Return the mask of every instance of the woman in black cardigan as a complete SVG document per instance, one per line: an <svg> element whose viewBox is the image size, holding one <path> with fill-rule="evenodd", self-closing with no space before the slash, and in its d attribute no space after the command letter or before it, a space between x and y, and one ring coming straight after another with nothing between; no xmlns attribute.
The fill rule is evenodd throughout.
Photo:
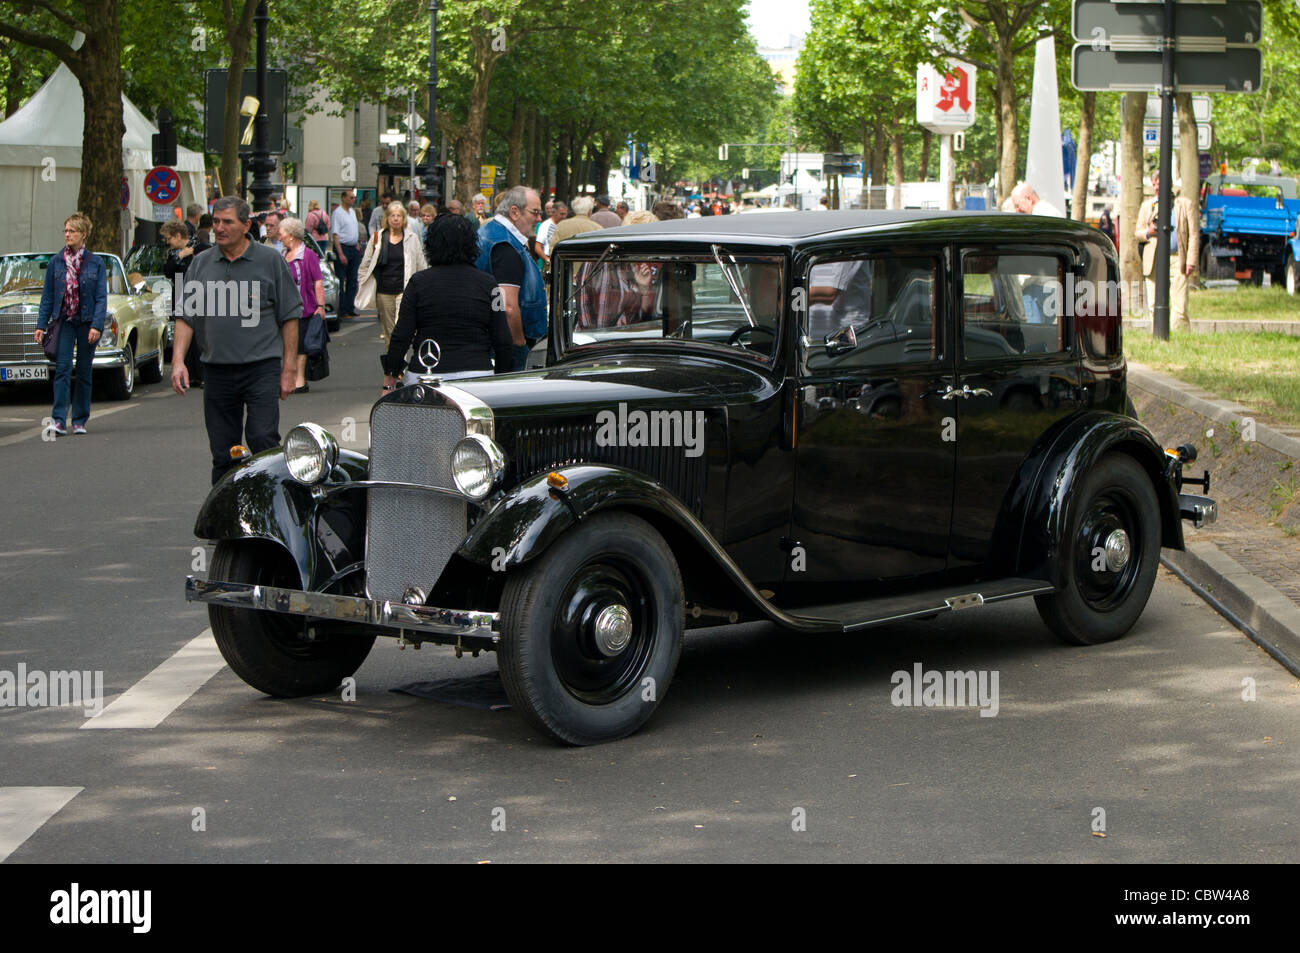
<svg viewBox="0 0 1300 953"><path fill-rule="evenodd" d="M425 248L430 267L415 274L407 285L387 353L382 356L385 391L399 386L399 376L404 376L404 383L414 383L417 374L428 372L446 380L512 371L513 342L496 279L473 266L478 256L477 234L472 224L460 216L446 215L437 218L430 226ZM436 365L427 369L420 362L421 345L427 340L435 342Z"/></svg>

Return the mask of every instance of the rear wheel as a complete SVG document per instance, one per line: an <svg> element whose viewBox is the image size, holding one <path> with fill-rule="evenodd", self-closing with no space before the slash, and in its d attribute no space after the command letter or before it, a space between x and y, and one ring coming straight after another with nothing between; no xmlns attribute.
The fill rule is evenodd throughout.
<svg viewBox="0 0 1300 953"><path fill-rule="evenodd" d="M1203 260L1201 270L1204 277L1209 280L1219 280L1233 278L1235 274L1235 268L1231 259L1215 257L1207 245L1203 251L1202 256Z"/></svg>
<svg viewBox="0 0 1300 953"><path fill-rule="evenodd" d="M304 635L306 617L209 604L209 618L216 643L231 669L251 687L274 697L293 697L330 691L359 668L373 644L374 635L329 633L325 624L317 625L318 636L313 639ZM213 580L300 589L300 578L287 553L275 544L250 540L218 541L210 570Z"/></svg>
<svg viewBox="0 0 1300 953"><path fill-rule="evenodd" d="M683 598L680 574L673 554L661 536L648 523L627 513L599 514L584 521L533 563L512 574L506 581L501 610L502 640L497 650L503 683L512 704L528 722L554 740L571 745L587 745L626 737L647 721L668 689L681 651L683 632Z"/></svg>
<svg viewBox="0 0 1300 953"><path fill-rule="evenodd" d="M1070 533L1061 549L1064 582L1060 591L1035 597L1040 616L1058 637L1071 644L1094 644L1117 639L1129 631L1145 607L1155 580L1160 548L1159 506L1150 478L1134 459L1113 452L1088 471L1080 485Z"/></svg>

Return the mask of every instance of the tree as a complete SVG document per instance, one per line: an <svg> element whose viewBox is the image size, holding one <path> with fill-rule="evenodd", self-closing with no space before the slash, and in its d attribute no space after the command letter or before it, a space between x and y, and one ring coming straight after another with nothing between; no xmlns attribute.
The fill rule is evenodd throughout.
<svg viewBox="0 0 1300 953"><path fill-rule="evenodd" d="M88 215L92 223L91 248L116 252L120 243L119 193L122 174L122 140L125 133L120 69L119 0L0 0L11 14L0 20L0 37L51 54L67 65L80 84L84 107L82 162L78 207ZM80 43L72 38L80 33Z"/></svg>

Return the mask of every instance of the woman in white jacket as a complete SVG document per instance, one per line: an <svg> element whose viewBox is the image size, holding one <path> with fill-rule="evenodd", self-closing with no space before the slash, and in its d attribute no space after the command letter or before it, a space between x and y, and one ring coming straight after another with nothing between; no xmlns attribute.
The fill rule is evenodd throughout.
<svg viewBox="0 0 1300 953"><path fill-rule="evenodd" d="M387 347L395 323L405 287L413 275L427 267L423 247L415 231L407 227L407 213L401 202L393 202L387 207L385 222L387 227L370 237L359 269L356 305L358 309L375 306L378 312L382 340Z"/></svg>

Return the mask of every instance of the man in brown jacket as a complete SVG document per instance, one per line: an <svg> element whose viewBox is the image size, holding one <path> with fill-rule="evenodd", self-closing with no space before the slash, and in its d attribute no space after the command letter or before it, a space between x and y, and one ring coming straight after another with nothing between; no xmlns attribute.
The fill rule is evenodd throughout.
<svg viewBox="0 0 1300 953"><path fill-rule="evenodd" d="M1190 321L1188 315L1189 280L1197 273L1200 247L1200 226L1192 199L1182 195L1175 184L1172 204L1174 229L1171 235L1170 288L1171 328L1190 331ZM1155 269L1159 176L1158 172L1151 177L1155 196L1145 199L1140 209L1135 234L1136 239L1140 242L1148 309L1153 309L1155 298Z"/></svg>

